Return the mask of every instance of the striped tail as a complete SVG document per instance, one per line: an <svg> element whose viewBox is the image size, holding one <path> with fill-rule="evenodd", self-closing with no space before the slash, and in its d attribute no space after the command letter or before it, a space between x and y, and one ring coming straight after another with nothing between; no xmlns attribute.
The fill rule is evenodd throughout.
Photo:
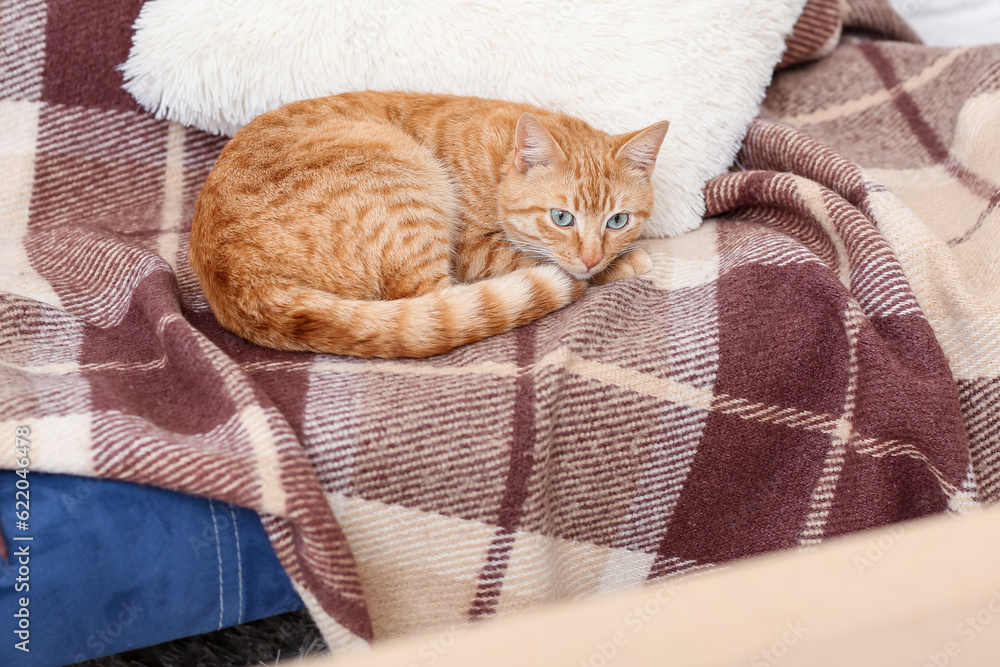
<svg viewBox="0 0 1000 667"><path fill-rule="evenodd" d="M442 289L411 298L377 301L342 299L328 292L304 288L292 295L292 305L273 315L266 330L235 331L256 343L280 349L309 351L370 358L425 357L440 354L533 321L570 303L583 294L587 285L554 266L542 265L518 270L506 275L468 284L452 284ZM286 292L282 301L289 302Z"/></svg>

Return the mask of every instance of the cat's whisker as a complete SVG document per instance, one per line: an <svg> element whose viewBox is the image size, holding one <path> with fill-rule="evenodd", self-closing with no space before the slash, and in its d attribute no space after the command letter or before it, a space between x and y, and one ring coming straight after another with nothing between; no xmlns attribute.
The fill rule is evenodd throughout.
<svg viewBox="0 0 1000 667"><path fill-rule="evenodd" d="M527 242L509 238L501 237L497 239L509 244L517 250L529 256L539 258L552 259L547 249L541 246Z"/></svg>
<svg viewBox="0 0 1000 667"><path fill-rule="evenodd" d="M627 253L638 249L642 247L642 242L636 241L627 245L620 250L616 255L617 258Z"/></svg>

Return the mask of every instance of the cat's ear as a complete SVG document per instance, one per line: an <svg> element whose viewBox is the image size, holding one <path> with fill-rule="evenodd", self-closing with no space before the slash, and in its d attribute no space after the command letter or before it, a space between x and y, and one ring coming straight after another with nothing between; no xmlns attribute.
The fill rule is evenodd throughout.
<svg viewBox="0 0 1000 667"><path fill-rule="evenodd" d="M527 172L531 167L559 164L567 158L550 133L533 114L525 112L521 115L516 125L515 134L514 161L517 168L522 172Z"/></svg>
<svg viewBox="0 0 1000 667"><path fill-rule="evenodd" d="M645 173L648 177L652 175L658 153L669 127L669 121L661 121L637 132L620 136L624 142L616 154L616 158Z"/></svg>

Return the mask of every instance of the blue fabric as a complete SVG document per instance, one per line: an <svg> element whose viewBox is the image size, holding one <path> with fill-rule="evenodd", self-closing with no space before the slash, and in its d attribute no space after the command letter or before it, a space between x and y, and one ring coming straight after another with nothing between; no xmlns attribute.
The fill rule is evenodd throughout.
<svg viewBox="0 0 1000 667"><path fill-rule="evenodd" d="M30 514L27 531L15 528L15 472L0 470L0 521L9 555L7 564L0 564L0 666L46 667L63 665L198 634L304 607L275 555L257 515L242 508L179 493L127 483L29 472ZM20 597L28 597L29 654L16 649ZM27 580L19 572L19 550L28 549ZM31 590L15 591L19 577ZM32 537L30 541L15 541L13 537Z"/></svg>

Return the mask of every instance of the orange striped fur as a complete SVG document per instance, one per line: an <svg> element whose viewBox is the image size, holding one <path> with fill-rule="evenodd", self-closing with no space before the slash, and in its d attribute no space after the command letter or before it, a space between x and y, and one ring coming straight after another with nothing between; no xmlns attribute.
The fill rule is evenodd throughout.
<svg viewBox="0 0 1000 667"><path fill-rule="evenodd" d="M523 105L476 98L421 94L360 92L293 103L261 116L240 130L222 151L200 194L192 223L190 261L219 323L236 334L266 347L371 357L428 357L530 322L577 299L588 285L648 271L650 258L633 246L654 202L649 178L668 123L625 135L610 136L574 118ZM629 213L629 222L618 231L605 223L617 213ZM558 226L550 210L572 213L572 225Z"/></svg>

